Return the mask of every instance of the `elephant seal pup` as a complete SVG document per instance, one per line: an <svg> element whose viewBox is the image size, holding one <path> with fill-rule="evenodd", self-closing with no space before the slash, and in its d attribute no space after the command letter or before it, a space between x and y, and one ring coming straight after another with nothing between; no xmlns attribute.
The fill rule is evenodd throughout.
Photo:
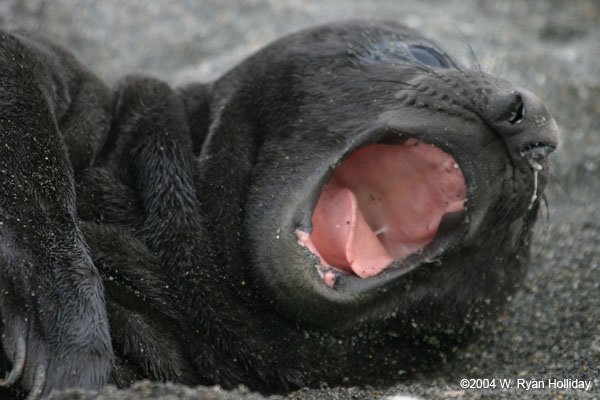
<svg viewBox="0 0 600 400"><path fill-rule="evenodd" d="M19 62L2 61L0 120L2 124L0 224L0 306L3 352L0 366L8 375L2 384L41 394L65 387L99 388L108 381L124 386L143 378L192 384L244 385L267 394L306 386L392 382L405 372L432 366L450 347L463 341L480 322L494 314L520 281L528 264L529 242L547 177L547 157L558 145L558 126L535 95L506 81L460 65L435 43L400 24L351 20L317 27L285 37L258 52L216 81L174 89L157 79L137 75L125 77L111 92L65 51L28 33L4 33L2 44L3 61L16 57Z"/></svg>

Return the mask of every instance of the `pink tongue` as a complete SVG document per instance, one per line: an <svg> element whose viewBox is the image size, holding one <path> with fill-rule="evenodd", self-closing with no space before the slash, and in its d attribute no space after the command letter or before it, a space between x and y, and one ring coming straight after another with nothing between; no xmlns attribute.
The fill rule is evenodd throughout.
<svg viewBox="0 0 600 400"><path fill-rule="evenodd" d="M299 235L299 240L321 259L322 264L343 271L352 272L362 278L377 275L392 262L424 248L433 238L444 214L463 210L466 196L466 188L463 176L452 157L438 148L411 139L401 146L383 145L373 145L357 150L334 173L330 181L322 191L312 216L313 230L310 235Z"/></svg>
<svg viewBox="0 0 600 400"><path fill-rule="evenodd" d="M356 197L351 190L330 183L323 191L313 214L313 220L319 221L319 229L314 229L310 237L318 249L322 258L329 264L343 270L353 271L357 275L363 278L375 275L388 265L393 259L377 238L365 220L358 206Z"/></svg>

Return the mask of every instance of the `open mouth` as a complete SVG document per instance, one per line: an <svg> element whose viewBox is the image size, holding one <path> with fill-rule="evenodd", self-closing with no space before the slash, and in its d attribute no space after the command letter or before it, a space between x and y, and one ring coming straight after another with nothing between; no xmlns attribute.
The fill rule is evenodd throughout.
<svg viewBox="0 0 600 400"><path fill-rule="evenodd" d="M464 177L455 159L439 148L409 137L400 145L372 144L354 151L345 160L342 165L335 169L330 179L321 192L312 213L312 232L308 233L300 229L295 230L299 243L309 249L320 261L317 271L326 285L333 288L339 276L352 276L362 279L372 278L391 268L402 269L415 264L415 255L422 254L445 234L449 225L455 231L465 217L466 186ZM438 245L428 253L438 253L444 249Z"/></svg>

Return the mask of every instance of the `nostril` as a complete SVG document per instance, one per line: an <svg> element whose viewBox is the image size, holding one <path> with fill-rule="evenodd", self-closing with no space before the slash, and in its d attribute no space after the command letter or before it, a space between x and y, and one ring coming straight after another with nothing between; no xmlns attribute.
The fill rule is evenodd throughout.
<svg viewBox="0 0 600 400"><path fill-rule="evenodd" d="M554 145L542 142L530 142L521 147L520 152L522 156L527 158L531 160L539 161L545 158L552 152L557 148Z"/></svg>
<svg viewBox="0 0 600 400"><path fill-rule="evenodd" d="M507 110L509 114L508 118L508 122L512 125L518 124L523 120L524 116L524 105L522 97L519 93L513 99L510 105L508 110Z"/></svg>
<svg viewBox="0 0 600 400"><path fill-rule="evenodd" d="M514 91L507 95L503 95L494 102L494 108L495 114L492 119L495 125L500 129L509 129L510 133L514 131L513 127L523 122L526 114L525 102L525 98L521 93Z"/></svg>
<svg viewBox="0 0 600 400"><path fill-rule="evenodd" d="M487 103L489 114L482 116L484 121L504 143L512 159L524 161L537 168L543 159L556 149L559 143L559 130L555 121L544 106L535 96L524 89L513 89L504 91Z"/></svg>

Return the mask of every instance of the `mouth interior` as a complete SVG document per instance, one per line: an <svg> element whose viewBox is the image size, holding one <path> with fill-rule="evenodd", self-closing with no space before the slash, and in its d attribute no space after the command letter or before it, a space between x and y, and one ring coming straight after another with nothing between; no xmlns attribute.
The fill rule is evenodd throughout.
<svg viewBox="0 0 600 400"><path fill-rule="evenodd" d="M330 180L322 191L313 212L311 234L297 230L299 243L305 246L320 259L322 265L344 273L366 278L377 275L393 262L421 250L432 241L445 214L463 210L466 197L466 187L463 175L458 165L451 156L438 148L411 138L400 145L375 144L356 150L334 172ZM319 271L326 284L332 286L335 279Z"/></svg>

